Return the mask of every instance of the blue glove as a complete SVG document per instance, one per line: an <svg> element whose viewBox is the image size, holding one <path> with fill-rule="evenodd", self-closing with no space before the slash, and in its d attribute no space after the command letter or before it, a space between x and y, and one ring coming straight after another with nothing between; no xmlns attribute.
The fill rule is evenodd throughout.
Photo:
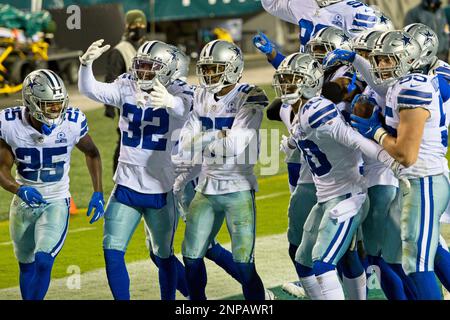
<svg viewBox="0 0 450 320"><path fill-rule="evenodd" d="M376 131L382 127L381 120L380 122L379 116L380 112L380 108L377 107L370 118L366 119L359 117L353 114L350 116L352 121L351 122L352 127L356 128L360 134L369 139L374 139Z"/></svg>
<svg viewBox="0 0 450 320"><path fill-rule="evenodd" d="M256 48L265 54L270 54L272 51L274 47L274 45L270 40L264 33L260 32L258 34L253 37L253 42Z"/></svg>
<svg viewBox="0 0 450 320"><path fill-rule="evenodd" d="M355 52L342 49L336 49L331 52L328 53L325 57L323 61L323 64L324 68L328 68L333 66L339 62L345 61L350 63L354 62L356 56Z"/></svg>
<svg viewBox="0 0 450 320"><path fill-rule="evenodd" d="M104 214L104 207L105 203L102 192L94 192L92 196L88 207L87 214L88 218L90 216L91 212L94 208L96 209L91 220L90 219L90 224L94 223L95 222L101 218Z"/></svg>
<svg viewBox="0 0 450 320"><path fill-rule="evenodd" d="M17 196L21 198L27 205L33 208L36 208L43 204L47 204L47 203L39 192L39 191L32 187L24 185L20 186L17 192Z"/></svg>

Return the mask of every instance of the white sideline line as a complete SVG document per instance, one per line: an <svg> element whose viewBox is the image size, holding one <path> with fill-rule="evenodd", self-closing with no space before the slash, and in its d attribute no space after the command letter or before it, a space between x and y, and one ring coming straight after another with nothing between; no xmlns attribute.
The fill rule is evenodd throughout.
<svg viewBox="0 0 450 320"><path fill-rule="evenodd" d="M274 193L262 196L256 197L256 200L262 200L272 198L278 197L280 196L289 194L291 192L276 192L278 193Z"/></svg>
<svg viewBox="0 0 450 320"><path fill-rule="evenodd" d="M95 230L97 228L93 227L84 227L86 228L81 228L70 230L69 229L69 233L75 233L87 231L91 230ZM12 241L8 241L6 242L0 242L0 246L5 246L12 245L13 243Z"/></svg>

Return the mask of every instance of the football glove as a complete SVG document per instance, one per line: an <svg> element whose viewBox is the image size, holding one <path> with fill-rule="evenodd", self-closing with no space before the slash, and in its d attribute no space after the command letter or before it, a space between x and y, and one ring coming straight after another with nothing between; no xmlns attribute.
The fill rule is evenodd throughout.
<svg viewBox="0 0 450 320"><path fill-rule="evenodd" d="M354 62L356 56L355 52L343 49L336 49L328 53L325 57L322 64L323 64L325 70L326 69L332 67L338 63L339 62L345 61L350 63Z"/></svg>
<svg viewBox="0 0 450 320"><path fill-rule="evenodd" d="M90 221L90 225L91 224L99 220L104 214L104 207L105 203L102 192L94 192L89 203L87 214L88 218L95 207L95 211Z"/></svg>
<svg viewBox="0 0 450 320"><path fill-rule="evenodd" d="M271 41L264 33L260 32L258 34L253 37L253 43L258 50L265 54L270 54L274 48L274 44Z"/></svg>
<svg viewBox="0 0 450 320"><path fill-rule="evenodd" d="M166 88L162 85L158 79L155 79L155 84L153 87L153 89L150 94L151 99L151 103L153 107L154 111L155 110L162 108L173 108L174 106L174 96L169 93Z"/></svg>
<svg viewBox="0 0 450 320"><path fill-rule="evenodd" d="M39 191L32 187L23 185L21 186L20 186L17 192L17 196L23 200L27 205L33 208L37 208L43 204L47 204L47 203Z"/></svg>
<svg viewBox="0 0 450 320"><path fill-rule="evenodd" d="M358 132L368 139L372 139L381 145L383 140L387 134L386 130L382 126L381 122L379 118L380 113L380 109L378 106L373 112L372 116L368 119L365 119L352 114L350 117L351 119L351 123L352 127L356 128Z"/></svg>
<svg viewBox="0 0 450 320"><path fill-rule="evenodd" d="M103 44L104 40L103 38L92 43L88 49L86 51L80 58L80 63L85 66L89 65L91 64L110 48L110 45L106 45L102 47L100 46Z"/></svg>

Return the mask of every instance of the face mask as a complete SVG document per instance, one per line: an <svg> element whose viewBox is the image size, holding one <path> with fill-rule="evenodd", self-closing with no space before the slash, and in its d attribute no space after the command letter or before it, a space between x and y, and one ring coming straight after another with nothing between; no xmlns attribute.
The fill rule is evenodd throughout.
<svg viewBox="0 0 450 320"><path fill-rule="evenodd" d="M133 41L138 41L145 36L146 32L146 29L144 28L130 28L132 29L128 29L128 38Z"/></svg>

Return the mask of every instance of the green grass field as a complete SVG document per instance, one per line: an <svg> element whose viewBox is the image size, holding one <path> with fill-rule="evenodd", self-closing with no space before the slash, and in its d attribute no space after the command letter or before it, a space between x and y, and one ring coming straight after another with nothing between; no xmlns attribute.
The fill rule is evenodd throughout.
<svg viewBox="0 0 450 320"><path fill-rule="evenodd" d="M83 273L104 267L102 247L102 239L103 225L101 221L91 225L84 212L77 215L71 216L69 231L65 244L56 261L52 274L52 278L63 278L68 276L68 266L77 265ZM276 174L269 176L259 176L259 183L260 189L257 195L257 237L281 234L287 231L287 207L289 199L286 168L283 162L283 155L281 152L278 160L279 170ZM113 186L112 175L112 158L117 140L116 121L103 117L103 109L86 112L89 123L90 133L100 150L103 162L103 176L105 196L107 198ZM2 189L0 195L0 214L4 221L0 222L0 289L18 286L18 266L13 254L13 250L9 235L7 216L9 206L12 196ZM90 180L81 152L76 149L73 153L70 176L72 196L79 208L86 208L92 192ZM134 235L128 248L126 259L127 263L148 259L148 252L145 246L142 222ZM270 122L264 118L262 129L280 129L279 139L273 144L278 150L280 137L287 132L281 123ZM184 224L180 222L174 244L176 253L180 252L184 229ZM222 243L230 242L226 228L222 228L217 239ZM280 299L288 298L278 286L274 290ZM371 298L384 298L380 292L371 293ZM269 87L263 87L272 99L274 91ZM443 231L446 238L449 239L450 231L446 226ZM259 174L261 165L257 165L256 173ZM235 296L230 298L241 298L241 296ZM287 256L287 240L285 248ZM292 264L285 267L292 268Z"/></svg>

